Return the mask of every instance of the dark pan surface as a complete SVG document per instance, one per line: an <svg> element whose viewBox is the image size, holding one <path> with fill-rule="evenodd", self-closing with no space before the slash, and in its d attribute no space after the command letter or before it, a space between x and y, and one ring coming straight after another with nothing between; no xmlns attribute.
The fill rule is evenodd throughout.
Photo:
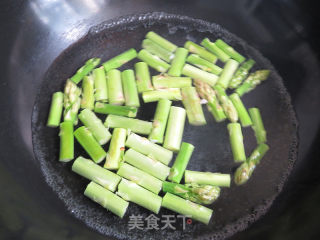
<svg viewBox="0 0 320 240"><path fill-rule="evenodd" d="M256 50L218 25L186 17L160 13L133 15L106 22L90 30L88 34L63 52L55 61L49 69L39 90L34 108L32 120L33 144L35 156L39 161L47 182L63 201L70 212L89 226L108 236L121 239L220 239L231 235L245 228L265 213L281 190L284 183L290 172L296 158L297 140L297 122L291 104L289 95L283 85L282 80L270 62L266 59ZM88 181L71 172L71 164L63 164L58 162L58 129L49 129L45 125L49 108L51 94L56 91L62 90L65 80L74 73L86 59L93 57L100 57L104 61L132 47L140 50L140 44L146 33L151 30L155 31L180 46L188 39L199 43L205 36L212 39L221 38L228 42L246 56L256 60L256 69L265 68L273 70L269 80L252 92L242 98L247 107L258 106L261 110L268 136L268 143L271 149L253 174L252 178L246 185L239 187L233 186L229 189L223 189L220 199L213 204L214 214L209 226L194 222L183 230L181 224L176 224L177 230L128 230L129 215L136 215L149 216L150 212L131 203L126 216L122 220L92 202L82 194ZM196 170L228 173L234 171L234 165L230 148L226 126L226 122L218 124L214 122L212 116L205 110L206 117L208 124L202 127L185 126L184 140L197 146L187 169ZM251 128L245 128L244 137L247 156L257 145ZM151 120L154 114L155 105L149 104L143 106L140 112L139 118ZM173 213L165 209L161 209L159 216ZM87 156L76 144L76 153ZM125 65L122 69L132 68L134 62Z"/></svg>

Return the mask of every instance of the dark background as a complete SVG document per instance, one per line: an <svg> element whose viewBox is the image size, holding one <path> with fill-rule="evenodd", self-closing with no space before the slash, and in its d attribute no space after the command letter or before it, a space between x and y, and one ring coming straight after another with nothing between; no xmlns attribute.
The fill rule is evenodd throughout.
<svg viewBox="0 0 320 240"><path fill-rule="evenodd" d="M84 35L90 27L109 19L123 15L153 11L163 11L202 19L217 23L234 33L262 52L274 65L282 77L291 97L299 122L299 157L284 190L271 208L268 214L245 231L236 235L231 239L318 239L320 235L319 223L320 219L320 156L319 152L320 140L319 126L320 120L320 77L319 58L320 27L316 1L271 0L215 1L202 0L192 1L167 1L137 0L133 1L115 0L50 0L10 1L2 0L0 4L0 111L1 115L0 128L0 239L106 239L70 215L62 203L46 184L40 170L39 163L34 159L31 140L31 115L36 93L44 74L54 59L66 48Z"/></svg>

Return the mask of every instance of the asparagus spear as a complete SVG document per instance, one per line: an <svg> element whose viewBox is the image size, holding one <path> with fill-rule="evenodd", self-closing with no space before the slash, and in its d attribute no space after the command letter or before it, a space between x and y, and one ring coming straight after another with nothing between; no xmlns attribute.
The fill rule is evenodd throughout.
<svg viewBox="0 0 320 240"><path fill-rule="evenodd" d="M124 106L113 105L99 102L96 102L94 109L94 110L96 113L105 114L110 114L128 117L132 117L132 118L136 117L137 113L137 109L136 107Z"/></svg>
<svg viewBox="0 0 320 240"><path fill-rule="evenodd" d="M113 132L109 148L109 150L106 157L106 161L104 165L104 168L114 170L118 169L120 165L120 162L122 162L125 148L125 144L127 132L127 130L123 128L115 128Z"/></svg>
<svg viewBox="0 0 320 240"><path fill-rule="evenodd" d="M107 128L103 125L102 121L90 110L89 109L85 109L81 111L81 112L78 116L81 122L87 127L94 137L99 144L102 145L106 144L110 139L111 137L111 135Z"/></svg>
<svg viewBox="0 0 320 240"><path fill-rule="evenodd" d="M100 58L91 58L84 63L86 64L79 69L78 69L75 75L71 77L71 81L77 84L87 75L100 63Z"/></svg>
<svg viewBox="0 0 320 240"><path fill-rule="evenodd" d="M135 183L124 179L122 179L118 187L117 195L121 196L124 199L128 201L133 202L145 208L146 208L155 213L158 213L161 207L162 198L159 196L141 187Z"/></svg>
<svg viewBox="0 0 320 240"><path fill-rule="evenodd" d="M250 74L249 76L235 91L240 97L254 89L258 85L263 81L265 81L268 77L270 73L270 70L259 70L255 72Z"/></svg>
<svg viewBox="0 0 320 240"><path fill-rule="evenodd" d="M181 183L180 182L183 176L185 170L187 166L193 152L194 148L194 147L192 144L184 142L182 142L180 151L179 152L173 165L170 170L170 173L168 177L169 180L177 183Z"/></svg>
<svg viewBox="0 0 320 240"><path fill-rule="evenodd" d="M185 48L189 50L189 52L196 54L212 63L216 63L217 59L217 57L213 54L207 51L206 49L195 43L190 41L187 41L184 46Z"/></svg>
<svg viewBox="0 0 320 240"><path fill-rule="evenodd" d="M121 74L123 89L125 100L125 105L128 106L135 107L139 107L140 105L137 87L136 84L134 73L134 71L130 69L123 71Z"/></svg>
<svg viewBox="0 0 320 240"><path fill-rule="evenodd" d="M229 59L226 63L222 72L218 80L218 84L219 84L225 89L228 87L229 83L233 76L239 65L240 64L236 61L232 59Z"/></svg>
<svg viewBox="0 0 320 240"><path fill-rule="evenodd" d="M162 89L144 92L142 93L142 97L145 103L154 102L158 101L161 99L165 99L174 101L178 101L182 99L181 93L179 88L169 88L167 89Z"/></svg>
<svg viewBox="0 0 320 240"><path fill-rule="evenodd" d="M108 90L106 77L104 68L102 67L100 67L93 70L93 75L95 91L95 95L94 96L96 101L100 101L107 102L108 100Z"/></svg>
<svg viewBox="0 0 320 240"><path fill-rule="evenodd" d="M61 119L62 112L63 108L63 93L61 92L55 92L52 96L52 98L50 110L47 122L47 126L52 127L58 127L60 123Z"/></svg>
<svg viewBox="0 0 320 240"><path fill-rule="evenodd" d="M214 43L212 42L207 38L205 38L201 43L202 47L203 46L209 51L216 55L220 61L225 62L229 60L230 58L231 57L227 54Z"/></svg>
<svg viewBox="0 0 320 240"><path fill-rule="evenodd" d="M111 70L107 72L107 76L108 94L110 104L117 105L122 105L125 103L125 99L124 97L122 84L121 79L121 73L119 70L115 69L111 69Z"/></svg>
<svg viewBox="0 0 320 240"><path fill-rule="evenodd" d="M155 115L153 120L151 133L149 135L149 140L156 143L163 143L165 129L167 125L168 116L169 116L170 107L172 103L170 100L164 99L160 99L158 102L156 109Z"/></svg>
<svg viewBox="0 0 320 240"><path fill-rule="evenodd" d="M68 122L62 122L60 125L60 130L59 134L60 138L60 148L59 161L64 162L68 162L74 158L74 143L73 128L73 124L74 123L66 121Z"/></svg>
<svg viewBox="0 0 320 240"><path fill-rule="evenodd" d="M64 118L64 121L70 121L74 123L74 125L76 125L78 120L77 119L77 115L80 108L80 104L81 100L80 97L81 93L81 89L77 87L77 85L73 82L71 80L67 80L64 91L64 110L63 114Z"/></svg>
<svg viewBox="0 0 320 240"><path fill-rule="evenodd" d="M82 85L82 95L81 104L81 108L86 108L92 110L94 107L94 100L95 102L94 93L94 81L92 77L93 76L86 76L83 78Z"/></svg>
<svg viewBox="0 0 320 240"><path fill-rule="evenodd" d="M165 49L171 52L174 52L177 48L178 47L174 44L170 42L156 33L152 31L151 31L146 34L146 38L151 40L153 41Z"/></svg>
<svg viewBox="0 0 320 240"><path fill-rule="evenodd" d="M175 152L179 151L182 139L184 128L185 123L186 113L185 109L180 107L171 106L168 121L164 142L163 146L168 149Z"/></svg>
<svg viewBox="0 0 320 240"><path fill-rule="evenodd" d="M123 218L124 215L128 207L129 203L120 197L99 185L93 182L90 182L87 186L85 190L84 195L91 199L92 201L96 202L103 207L109 210L113 213L121 218Z"/></svg>
<svg viewBox="0 0 320 240"><path fill-rule="evenodd" d="M120 67L126 63L137 57L137 53L135 49L132 48L128 50L113 58L107 61L102 64L104 67L106 72L107 72L112 69L115 69Z"/></svg>
<svg viewBox="0 0 320 240"><path fill-rule="evenodd" d="M248 75L250 70L253 66L255 63L255 61L251 59L249 59L240 66L229 83L229 88L234 89L238 87L242 82L244 80L245 80Z"/></svg>
<svg viewBox="0 0 320 240"><path fill-rule="evenodd" d="M250 108L249 111L252 121L253 122L252 127L255 133L256 139L258 144L264 143L267 141L266 132L261 116L260 111L258 108Z"/></svg>
<svg viewBox="0 0 320 240"><path fill-rule="evenodd" d="M78 157L74 162L72 166L72 171L78 174L83 177L92 181L113 192L116 190L119 183L121 179L121 177L110 171L102 167L90 160L82 157Z"/></svg>
<svg viewBox="0 0 320 240"><path fill-rule="evenodd" d="M164 181L163 184L163 190L164 192L168 192L183 198L190 201L200 204L206 204L204 205L212 204L220 195L220 188L216 186L207 185L189 184L183 185L181 184Z"/></svg>
<svg viewBox="0 0 320 240"><path fill-rule="evenodd" d="M217 122L220 122L225 120L226 118L226 116L223 110L223 109L219 103L215 92L208 84L202 81L195 79L194 82L197 91L201 97L202 98L207 100L208 108Z"/></svg>
<svg viewBox="0 0 320 240"><path fill-rule="evenodd" d="M173 59L174 55L173 53L162 47L160 45L153 41L149 39L144 39L142 43L142 48L143 48L150 52L150 53L155 55L159 57L164 60L164 61L169 62Z"/></svg>
<svg viewBox="0 0 320 240"><path fill-rule="evenodd" d="M245 59L245 58L234 49L222 40L220 39L219 39L215 41L215 44L222 50L232 58L240 63L241 63L246 60Z"/></svg>
<svg viewBox="0 0 320 240"><path fill-rule="evenodd" d="M213 87L217 95L219 101L228 119L232 122L237 122L238 120L238 116L237 111L232 102L227 95L225 91L221 86L217 85Z"/></svg>
<svg viewBox="0 0 320 240"><path fill-rule="evenodd" d="M243 127L251 126L252 124L252 122L247 110L241 100L238 94L236 93L234 93L229 96L229 97L236 109L242 126Z"/></svg>
<svg viewBox="0 0 320 240"><path fill-rule="evenodd" d="M210 185L224 187L230 187L231 179L230 174L215 173L209 172L203 172L186 170L185 173L185 183L193 183L203 185Z"/></svg>
<svg viewBox="0 0 320 240"><path fill-rule="evenodd" d="M203 223L208 224L211 218L213 211L210 209L200 205L184 199L174 195L170 193L166 193L162 201L162 206L166 208L176 212L180 214L185 215Z"/></svg>
<svg viewBox="0 0 320 240"><path fill-rule="evenodd" d="M162 181L145 172L126 163L122 163L118 171L117 172L118 175L127 179L137 184L154 193L157 194L159 193L162 187Z"/></svg>
<svg viewBox="0 0 320 240"><path fill-rule="evenodd" d="M148 140L149 139L145 138L133 133L131 133L128 137L128 138L125 144L127 147L131 148L136 151L148 156L152 159L159 161L166 165L168 165L170 162L173 156L173 152Z"/></svg>
<svg viewBox="0 0 320 240"><path fill-rule="evenodd" d="M151 82L149 70L148 65L144 62L139 62L135 64L135 68L137 83L138 92L141 93L145 91L149 91L154 89L153 88Z"/></svg>
<svg viewBox="0 0 320 240"><path fill-rule="evenodd" d="M211 86L214 86L216 83L218 79L218 76L214 74L210 73L207 72L193 66L188 64L185 64L182 71L183 74L194 79L197 79L207 83Z"/></svg>
<svg viewBox="0 0 320 240"><path fill-rule="evenodd" d="M139 59L145 62L151 67L160 72L165 72L169 69L170 65L164 61L162 60L157 56L152 54L146 50L144 49L143 49L139 51L138 56Z"/></svg>
<svg viewBox="0 0 320 240"><path fill-rule="evenodd" d="M124 128L133 132L140 134L146 135L150 134L150 133L152 129L152 123L150 122L137 119L134 119L121 116L111 115L110 113L106 119L104 125L109 128Z"/></svg>
<svg viewBox="0 0 320 240"><path fill-rule="evenodd" d="M192 54L188 56L186 61L189 63L190 63L205 71L210 72L214 74L218 75L222 72L222 68L202 58L195 54Z"/></svg>
<svg viewBox="0 0 320 240"><path fill-rule="evenodd" d="M176 52L175 53L174 57L172 61L171 66L168 72L169 75L173 76L178 77L181 75L183 66L184 66L188 54L188 50L184 48L177 48Z"/></svg>
<svg viewBox="0 0 320 240"><path fill-rule="evenodd" d="M188 77L174 77L162 75L157 75L152 77L152 82L155 89L177 88L187 87L192 85L192 79Z"/></svg>
<svg viewBox="0 0 320 240"><path fill-rule="evenodd" d="M74 135L77 140L80 144L85 150L93 160L94 162L99 163L105 158L106 154L106 153L100 145L95 139L90 131L84 126L80 127L74 132Z"/></svg>
<svg viewBox="0 0 320 240"><path fill-rule="evenodd" d="M263 143L258 145L258 146L252 153L248 159L238 167L234 175L234 180L237 185L240 185L246 183L251 176L255 168L259 163L269 149L268 145L267 145Z"/></svg>
<svg viewBox="0 0 320 240"><path fill-rule="evenodd" d="M125 152L124 159L124 161L151 175L163 181L166 179L169 174L170 168L162 163L158 161L148 157L132 149L130 149Z"/></svg>
<svg viewBox="0 0 320 240"><path fill-rule="evenodd" d="M246 158L244 146L243 141L243 137L240 124L238 123L229 123L227 127L228 128L230 141L232 151L234 160L236 162L241 162L246 160Z"/></svg>

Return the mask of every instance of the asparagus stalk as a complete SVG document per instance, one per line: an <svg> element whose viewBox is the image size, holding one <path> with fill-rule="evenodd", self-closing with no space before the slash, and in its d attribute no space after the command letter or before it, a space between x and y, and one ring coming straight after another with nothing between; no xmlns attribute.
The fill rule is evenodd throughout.
<svg viewBox="0 0 320 240"><path fill-rule="evenodd" d="M51 105L49 114L47 122L47 126L52 127L58 127L60 123L61 119L62 112L63 108L63 98L64 96L62 92L55 92L52 96Z"/></svg>
<svg viewBox="0 0 320 240"><path fill-rule="evenodd" d="M218 80L218 84L219 84L224 88L226 89L228 87L229 83L233 76L239 65L240 64L236 61L232 59L229 59L226 63L222 72Z"/></svg>
<svg viewBox="0 0 320 240"><path fill-rule="evenodd" d="M78 120L77 119L77 115L80 108L80 104L81 100L80 97L81 93L81 89L77 87L77 85L73 82L71 80L67 80L64 91L64 111L63 113L64 117L64 121L70 121L74 123L76 125Z"/></svg>
<svg viewBox="0 0 320 240"><path fill-rule="evenodd" d="M160 99L158 102L156 109L155 115L153 121L151 133L149 135L149 140L156 143L163 143L164 137L165 127L166 129L170 108L172 103L170 100L164 99Z"/></svg>
<svg viewBox="0 0 320 240"><path fill-rule="evenodd" d="M99 102L96 102L94 109L94 110L96 113L105 114L110 114L128 117L132 117L132 118L136 117L137 113L137 109L136 107L124 106L113 105Z"/></svg>
<svg viewBox="0 0 320 240"><path fill-rule="evenodd" d="M87 75L100 63L100 58L91 58L84 63L86 64L79 69L78 69L75 75L71 77L71 81L77 84Z"/></svg>
<svg viewBox="0 0 320 240"><path fill-rule="evenodd" d="M214 43L212 42L207 38L205 38L201 43L202 47L203 46L209 51L216 55L220 61L225 62L229 60L230 58L231 57L222 50Z"/></svg>
<svg viewBox="0 0 320 240"><path fill-rule="evenodd" d="M115 128L113 132L109 148L109 150L106 157L106 161L104 165L104 168L112 170L115 170L119 168L120 164L121 161L122 163L125 148L125 144L127 132L127 130L123 128Z"/></svg>
<svg viewBox="0 0 320 240"><path fill-rule="evenodd" d="M255 168L259 163L269 149L268 145L267 145L263 143L258 145L258 146L252 153L248 159L238 167L234 175L234 180L237 185L241 185L247 182L251 176Z"/></svg>
<svg viewBox="0 0 320 240"><path fill-rule="evenodd" d="M209 52L204 48L197 44L191 41L187 41L184 46L185 48L189 50L189 52L193 53L198 55L204 59L208 60L211 63L216 63L217 59L217 57L213 54Z"/></svg>
<svg viewBox="0 0 320 240"><path fill-rule="evenodd" d="M82 85L82 95L81 104L81 108L86 108L92 110L94 107L94 100L95 102L94 93L94 81L92 77L93 76L86 76L83 78Z"/></svg>
<svg viewBox="0 0 320 240"><path fill-rule="evenodd" d="M137 57L137 53L135 49L132 48L128 50L113 58L107 61L102 64L104 67L106 72L107 72L112 69L115 69L120 67L126 63Z"/></svg>
<svg viewBox="0 0 320 240"><path fill-rule="evenodd" d="M160 45L153 41L149 39L144 39L142 43L142 48L143 48L150 52L150 53L155 55L159 57L164 60L164 61L169 62L173 59L174 55L173 53L162 47Z"/></svg>
<svg viewBox="0 0 320 240"><path fill-rule="evenodd" d="M258 144L264 143L267 141L266 130L265 130L260 111L258 108L250 108L249 111L252 121L253 122L252 127L255 133L256 139Z"/></svg>
<svg viewBox="0 0 320 240"><path fill-rule="evenodd" d="M189 124L197 126L205 125L207 123L206 122L200 101L200 99L196 91L195 87L185 87L181 89L182 99L183 104L186 110L187 115L189 123Z"/></svg>
<svg viewBox="0 0 320 240"><path fill-rule="evenodd" d="M113 192L116 190L119 183L121 179L121 177L110 171L102 167L90 160L82 157L78 157L74 162L72 166L72 171L78 174L83 177L92 181Z"/></svg>
<svg viewBox="0 0 320 240"><path fill-rule="evenodd" d="M74 132L74 135L77 140L80 144L85 150L93 160L94 162L99 163L106 157L106 153L100 145L95 139L90 131L84 126L80 127Z"/></svg>
<svg viewBox="0 0 320 240"><path fill-rule="evenodd" d="M126 163L122 163L118 171L117 172L118 175L131 181L137 184L154 193L157 194L159 193L162 187L162 181L145 172Z"/></svg>
<svg viewBox="0 0 320 240"><path fill-rule="evenodd" d="M121 218L123 218L124 214L125 214L129 204L128 202L124 200L120 197L99 185L93 182L90 182L87 186L85 190L84 195L91 199L92 201L96 202L100 205L113 213Z"/></svg>
<svg viewBox="0 0 320 240"><path fill-rule="evenodd" d="M178 213L192 218L203 223L208 224L211 218L213 211L210 209L200 205L184 199L174 195L170 193L166 193L162 201L162 206L170 210L174 211Z"/></svg>
<svg viewBox="0 0 320 240"><path fill-rule="evenodd" d="M185 183L191 183L203 185L210 185L224 187L230 187L231 179L230 174L215 173L209 172L203 172L186 170L185 173Z"/></svg>
<svg viewBox="0 0 320 240"><path fill-rule="evenodd" d="M109 103L115 105L123 105L125 102L122 85L121 78L121 73L119 70L115 69L111 69L111 70L107 72L107 79L108 91Z"/></svg>
<svg viewBox="0 0 320 240"><path fill-rule="evenodd" d="M176 52L175 53L174 57L172 61L171 66L168 72L169 75L173 76L178 77L181 75L183 66L184 66L188 54L188 50L184 48L177 48Z"/></svg>
<svg viewBox="0 0 320 240"><path fill-rule="evenodd" d="M85 109L81 111L81 112L78 116L80 120L88 129L92 134L96 140L100 145L104 145L105 144L110 140L111 136L110 132L108 130L103 124L101 120L90 110L89 109Z"/></svg>
<svg viewBox="0 0 320 240"><path fill-rule="evenodd" d="M154 193L151 192L141 187L135 183L124 179L122 179L118 187L117 195L121 196L124 199L128 201L133 202L155 213L158 213L161 207L162 198Z"/></svg>
<svg viewBox="0 0 320 240"><path fill-rule="evenodd" d="M126 106L135 107L139 107L140 105L139 99L138 92L135 79L134 71L130 69L123 71L121 74L123 89L125 100L125 104Z"/></svg>
<svg viewBox="0 0 320 240"><path fill-rule="evenodd" d="M161 99L165 99L174 101L178 101L182 99L181 93L179 88L169 88L167 89L162 89L144 92L142 93L142 97L145 103L154 102L158 101Z"/></svg>
<svg viewBox="0 0 320 240"><path fill-rule="evenodd" d="M255 61L251 59L249 59L240 66L229 83L229 88L234 89L238 87L242 82L244 80L245 80L248 75L250 70L253 66L255 63Z"/></svg>
<svg viewBox="0 0 320 240"><path fill-rule="evenodd" d="M206 185L191 184L183 185L181 184L164 181L163 184L163 190L164 192L168 192L183 198L190 201L200 204L206 204L204 205L212 204L220 195L220 188L216 186Z"/></svg>
<svg viewBox="0 0 320 240"><path fill-rule="evenodd" d="M173 156L173 152L148 140L149 139L145 138L133 133L131 133L128 137L128 138L125 144L126 146L151 158L151 159L159 161L166 165L168 165L170 162Z"/></svg>
<svg viewBox="0 0 320 240"><path fill-rule="evenodd" d="M222 72L222 68L202 58L195 54L192 54L188 56L186 61L189 63L190 63L205 71L210 72L214 74L218 75Z"/></svg>
<svg viewBox="0 0 320 240"><path fill-rule="evenodd" d="M188 77L174 77L161 75L157 75L152 77L152 82L155 89L177 88L187 87L192 85L192 79Z"/></svg>
<svg viewBox="0 0 320 240"><path fill-rule="evenodd" d="M259 70L255 72L250 74L249 76L235 91L240 97L254 89L258 85L263 81L265 81L268 77L270 73L270 70Z"/></svg>
<svg viewBox="0 0 320 240"><path fill-rule="evenodd" d="M146 135L150 134L150 133L152 129L152 123L150 122L137 119L134 119L121 116L111 115L110 113L106 119L104 125L109 128L124 128L133 132L140 134Z"/></svg>
<svg viewBox="0 0 320 240"><path fill-rule="evenodd" d="M226 116L223 109L219 103L215 92L208 84L202 81L195 79L194 82L197 91L201 97L202 98L207 100L208 108L217 122L220 122L225 120L226 118Z"/></svg>
<svg viewBox="0 0 320 240"><path fill-rule="evenodd" d="M178 47L174 44L170 42L156 33L152 31L151 31L146 34L146 38L151 40L159 45L163 48L171 52L174 52L177 48Z"/></svg>
<svg viewBox="0 0 320 240"><path fill-rule="evenodd" d="M99 68L93 70L93 75L95 90L95 94L94 96L96 101L108 102L108 90L106 77L105 72L103 67L99 67Z"/></svg>
<svg viewBox="0 0 320 240"><path fill-rule="evenodd" d="M168 120L166 132L163 146L168 149L175 152L179 151L182 139L184 128L185 123L186 113L185 109L180 107L171 106Z"/></svg>
<svg viewBox="0 0 320 240"><path fill-rule="evenodd" d="M158 161L144 155L132 149L130 149L125 152L124 159L124 161L147 173L163 181L166 179L169 174L170 168L162 163Z"/></svg>
<svg viewBox="0 0 320 240"><path fill-rule="evenodd" d="M193 152L194 148L194 147L192 144L184 142L182 142L180 151L179 152L173 165L170 170L170 173L168 177L169 180L174 182L179 184L183 176L185 170L187 166Z"/></svg>
<svg viewBox="0 0 320 240"><path fill-rule="evenodd" d="M74 158L74 143L73 128L73 124L74 123L66 121L68 122L62 122L60 125L60 130L59 134L60 138L60 148L59 161L64 162L68 162Z"/></svg>
<svg viewBox="0 0 320 240"><path fill-rule="evenodd" d="M241 100L238 94L236 93L234 93L229 96L229 97L236 109L242 126L243 127L251 126L252 124L252 122L247 110Z"/></svg>
<svg viewBox="0 0 320 240"><path fill-rule="evenodd" d="M243 141L243 137L240 124L238 123L229 123L227 127L228 129L231 147L233 155L234 161L237 162L241 162L246 160L246 158L244 146Z"/></svg>
<svg viewBox="0 0 320 240"><path fill-rule="evenodd" d="M160 72L165 72L169 69L170 65L164 61L162 60L157 56L152 54L146 50L144 49L143 49L139 51L138 56L139 59L145 62L151 67Z"/></svg>
<svg viewBox="0 0 320 240"><path fill-rule="evenodd" d="M141 93L147 91L153 90L153 85L152 87L151 81L150 74L148 66L145 62L139 62L135 64L135 71L136 75L138 92Z"/></svg>
<svg viewBox="0 0 320 240"><path fill-rule="evenodd" d="M216 40L215 44L222 50L232 58L238 62L241 63L246 60L245 59L245 58L234 49L222 40L221 39L217 39L219 40Z"/></svg>
<svg viewBox="0 0 320 240"><path fill-rule="evenodd" d="M232 102L227 95L225 91L221 86L217 85L214 88L215 91L217 95L219 101L228 119L232 122L237 122L238 120L238 116L237 111Z"/></svg>
<svg viewBox="0 0 320 240"><path fill-rule="evenodd" d="M210 73L207 72L193 66L188 64L185 64L182 71L183 74L194 79L197 79L207 83L211 86L214 86L216 83L218 79L218 76L214 74Z"/></svg>

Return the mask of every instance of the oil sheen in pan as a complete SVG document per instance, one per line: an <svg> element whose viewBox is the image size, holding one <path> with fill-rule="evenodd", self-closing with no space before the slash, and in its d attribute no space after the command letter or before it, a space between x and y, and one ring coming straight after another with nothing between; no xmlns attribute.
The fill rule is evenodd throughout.
<svg viewBox="0 0 320 240"><path fill-rule="evenodd" d="M287 92L280 77L270 62L257 51L219 25L187 17L161 13L149 13L151 14L131 15L106 22L91 29L88 34L67 49L56 59L47 72L38 93L33 111L32 124L34 154L40 163L44 175L47 182L58 195L72 214L83 221L90 227L107 236L122 239L222 239L244 229L265 213L281 190L283 185L291 170L297 154L297 121ZM268 144L271 149L256 170L248 183L239 187L233 186L229 189L223 188L221 198L211 206L214 210L212 219L208 226L194 221L183 229L182 220L175 222L176 231L169 228L162 230L143 230L135 229L129 230L129 215L141 215L144 219L149 216L150 212L134 204L130 205L124 218L120 219L85 197L83 192L88 181L70 171L71 163L65 164L58 162L59 141L58 130L45 127L52 93L63 89L65 80L73 74L89 57L100 57L104 61L132 47L138 50L145 35L150 30L155 31L176 44L182 46L186 40L199 42L205 37L212 39L221 38L228 42L247 57L255 59L257 63L254 69L269 68L272 73L267 81L242 98L247 107L260 107L268 135ZM196 147L188 168L194 170L230 173L235 169L229 144L226 122L216 124L209 112L205 108L205 113L208 125L200 127L194 127L186 124L184 136L184 141L192 143ZM244 128L244 139L247 156L257 145L251 128ZM142 105L138 118L151 120L154 115L155 104ZM80 146L76 144L76 156L80 155L87 156ZM157 217L175 214L168 210L162 209ZM125 65L122 69L132 68L136 60Z"/></svg>

